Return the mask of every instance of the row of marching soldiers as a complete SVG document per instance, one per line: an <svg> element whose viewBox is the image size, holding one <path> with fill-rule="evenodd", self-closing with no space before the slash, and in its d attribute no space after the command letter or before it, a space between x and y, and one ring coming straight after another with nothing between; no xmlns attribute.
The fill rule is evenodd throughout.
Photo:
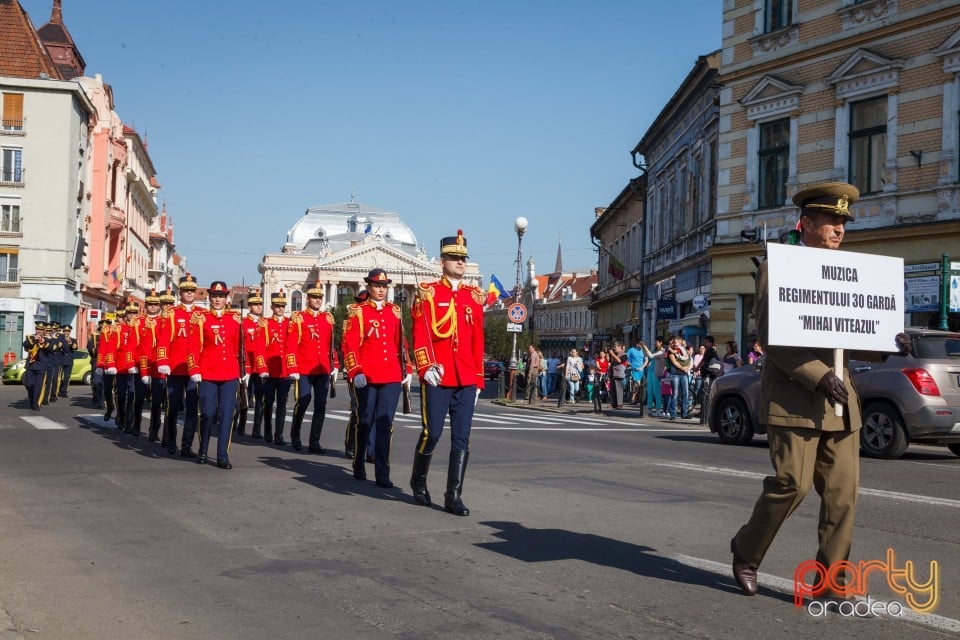
<svg viewBox="0 0 960 640"><path fill-rule="evenodd" d="M271 317L263 317L263 299L254 291L247 300L251 312L245 317L227 308L228 287L218 280L208 288L210 309L194 307L197 283L189 273L179 283L180 304L174 305L172 294L147 296L143 315L136 305L127 307L124 319L101 329L96 372L103 375L107 422L116 410L117 427L139 436L144 400L151 397L149 439L160 440L172 456L177 450L177 423L180 412L185 411L180 456L207 462L210 435L217 434L216 465L229 470L229 446L235 420L238 433L245 431L247 386L252 388L255 405L252 435L282 446L287 396L292 388L295 402L290 436L293 449L302 451L301 428L312 399L313 405L307 451L325 454L320 444L328 393L337 373L333 315L323 310L323 289L319 281L307 289L307 308L285 317L286 301L282 291L270 297ZM389 460L393 420L401 394L409 391L414 363L421 381L421 417L423 425L414 456L411 484L415 504L432 505L426 482L432 454L449 416L451 428L451 455L444 509L459 516L470 514L461 499L474 406L483 384L483 292L463 282L468 250L462 231L441 240L442 279L420 284L411 310L415 363L408 362L400 307L385 299L391 281L383 269L373 269L366 275L367 298L349 306L343 329L343 370L349 383L357 427L352 438L353 476L366 481L366 455L372 431L376 485L392 489ZM199 452L192 449L198 424L200 431ZM132 406L127 399L130 386L134 388Z"/></svg>
<svg viewBox="0 0 960 640"><path fill-rule="evenodd" d="M41 406L57 401L57 397L66 398L73 362L73 354L77 347L77 341L70 334L73 327L53 322L37 322L35 334L27 337L22 344L27 355L23 380L31 410L40 411Z"/></svg>

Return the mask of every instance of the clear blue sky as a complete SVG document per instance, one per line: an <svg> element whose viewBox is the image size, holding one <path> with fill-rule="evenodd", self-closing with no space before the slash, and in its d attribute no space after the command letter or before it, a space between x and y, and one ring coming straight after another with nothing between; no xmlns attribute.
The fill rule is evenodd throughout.
<svg viewBox="0 0 960 640"><path fill-rule="evenodd" d="M364 204L397 212L434 257L441 237L462 228L487 283L492 272L509 288L515 281L516 238L512 221L521 214L530 221L523 243L524 262L533 254L539 272L552 272L559 238L566 270L597 265L589 234L595 206L606 206L636 173L629 153L700 56L720 47L720 0L551 2L484 0L294 2L166 0L63 0L64 20L87 63L87 76L99 73L113 86L118 115L145 136L162 186L160 196L174 219L176 245L199 280L260 281L256 267L264 252L279 251L287 231L308 207L348 201L352 193ZM53 0L20 0L37 28L48 21Z"/></svg>

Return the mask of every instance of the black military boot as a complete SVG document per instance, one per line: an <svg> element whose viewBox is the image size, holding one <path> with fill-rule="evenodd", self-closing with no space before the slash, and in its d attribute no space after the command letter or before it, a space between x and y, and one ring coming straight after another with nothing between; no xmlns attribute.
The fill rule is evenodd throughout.
<svg viewBox="0 0 960 640"><path fill-rule="evenodd" d="M161 411L159 407L155 408L151 407L150 414L150 419L148 435L149 441L154 442L158 440L161 421L160 413Z"/></svg>
<svg viewBox="0 0 960 640"><path fill-rule="evenodd" d="M291 441L302 448L301 439L302 422L304 418L304 414L298 411L294 411L294 413L291 428ZM278 424L274 440L275 444L282 445L288 444L283 440L282 433L282 426Z"/></svg>
<svg viewBox="0 0 960 640"><path fill-rule="evenodd" d="M432 504L430 495L426 485L427 476L430 464L432 458L432 454L423 454L419 452L415 452L413 467L410 483L413 494L415 504L428 507Z"/></svg>
<svg viewBox="0 0 960 640"><path fill-rule="evenodd" d="M469 452L465 451L451 451L450 455L448 472L447 489L444 495L444 510L455 515L462 516L466 516L470 514L469 510L463 503L461 499L463 480L469 456Z"/></svg>
<svg viewBox="0 0 960 640"><path fill-rule="evenodd" d="M263 418L263 432L262 436L264 441L271 442L273 437L272 416L270 412L265 412Z"/></svg>

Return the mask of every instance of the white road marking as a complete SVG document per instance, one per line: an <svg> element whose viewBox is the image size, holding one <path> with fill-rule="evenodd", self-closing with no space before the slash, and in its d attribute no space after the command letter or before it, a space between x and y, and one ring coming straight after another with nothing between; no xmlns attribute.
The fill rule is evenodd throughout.
<svg viewBox="0 0 960 640"><path fill-rule="evenodd" d="M960 620L933 614L923 614L915 612L904 604L901 616L880 615L885 619L900 620L954 633L960 633ZM733 584L732 570L730 564L680 554L671 557L682 565L702 570L729 578ZM794 581L780 577L758 572L758 583L763 587L768 587L779 592L794 596ZM889 602L893 600L893 594L888 598L874 594L870 594L873 601L884 601ZM830 612L835 617L842 615L838 613ZM867 601L861 597L855 597L859 601Z"/></svg>
<svg viewBox="0 0 960 640"><path fill-rule="evenodd" d="M33 416L29 417L25 416L20 416L23 420L30 424L35 428L39 430L64 430L69 428L62 424L53 421L47 418L40 416Z"/></svg>
<svg viewBox="0 0 960 640"><path fill-rule="evenodd" d="M928 505L935 505L956 508L960 508L960 501L951 499L896 492L860 487L858 493L863 495L917 503ZM759 479L765 478L768 474L759 473L720 467L703 466L691 463L673 462L652 462L652 466L657 466L739 477Z"/></svg>

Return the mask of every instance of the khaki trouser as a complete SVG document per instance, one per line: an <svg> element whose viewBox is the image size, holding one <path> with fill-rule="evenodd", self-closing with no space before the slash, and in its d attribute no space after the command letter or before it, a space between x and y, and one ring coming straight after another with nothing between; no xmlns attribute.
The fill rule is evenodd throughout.
<svg viewBox="0 0 960 640"><path fill-rule="evenodd" d="M748 522L741 528L736 537L736 545L741 558L755 568L759 566L783 522L800 505L812 485L821 497L818 532L819 546L816 560L826 565L848 559L851 546L859 475L859 433L850 431L828 432L798 428L769 426L767 433L775 475L765 478L761 495Z"/></svg>

